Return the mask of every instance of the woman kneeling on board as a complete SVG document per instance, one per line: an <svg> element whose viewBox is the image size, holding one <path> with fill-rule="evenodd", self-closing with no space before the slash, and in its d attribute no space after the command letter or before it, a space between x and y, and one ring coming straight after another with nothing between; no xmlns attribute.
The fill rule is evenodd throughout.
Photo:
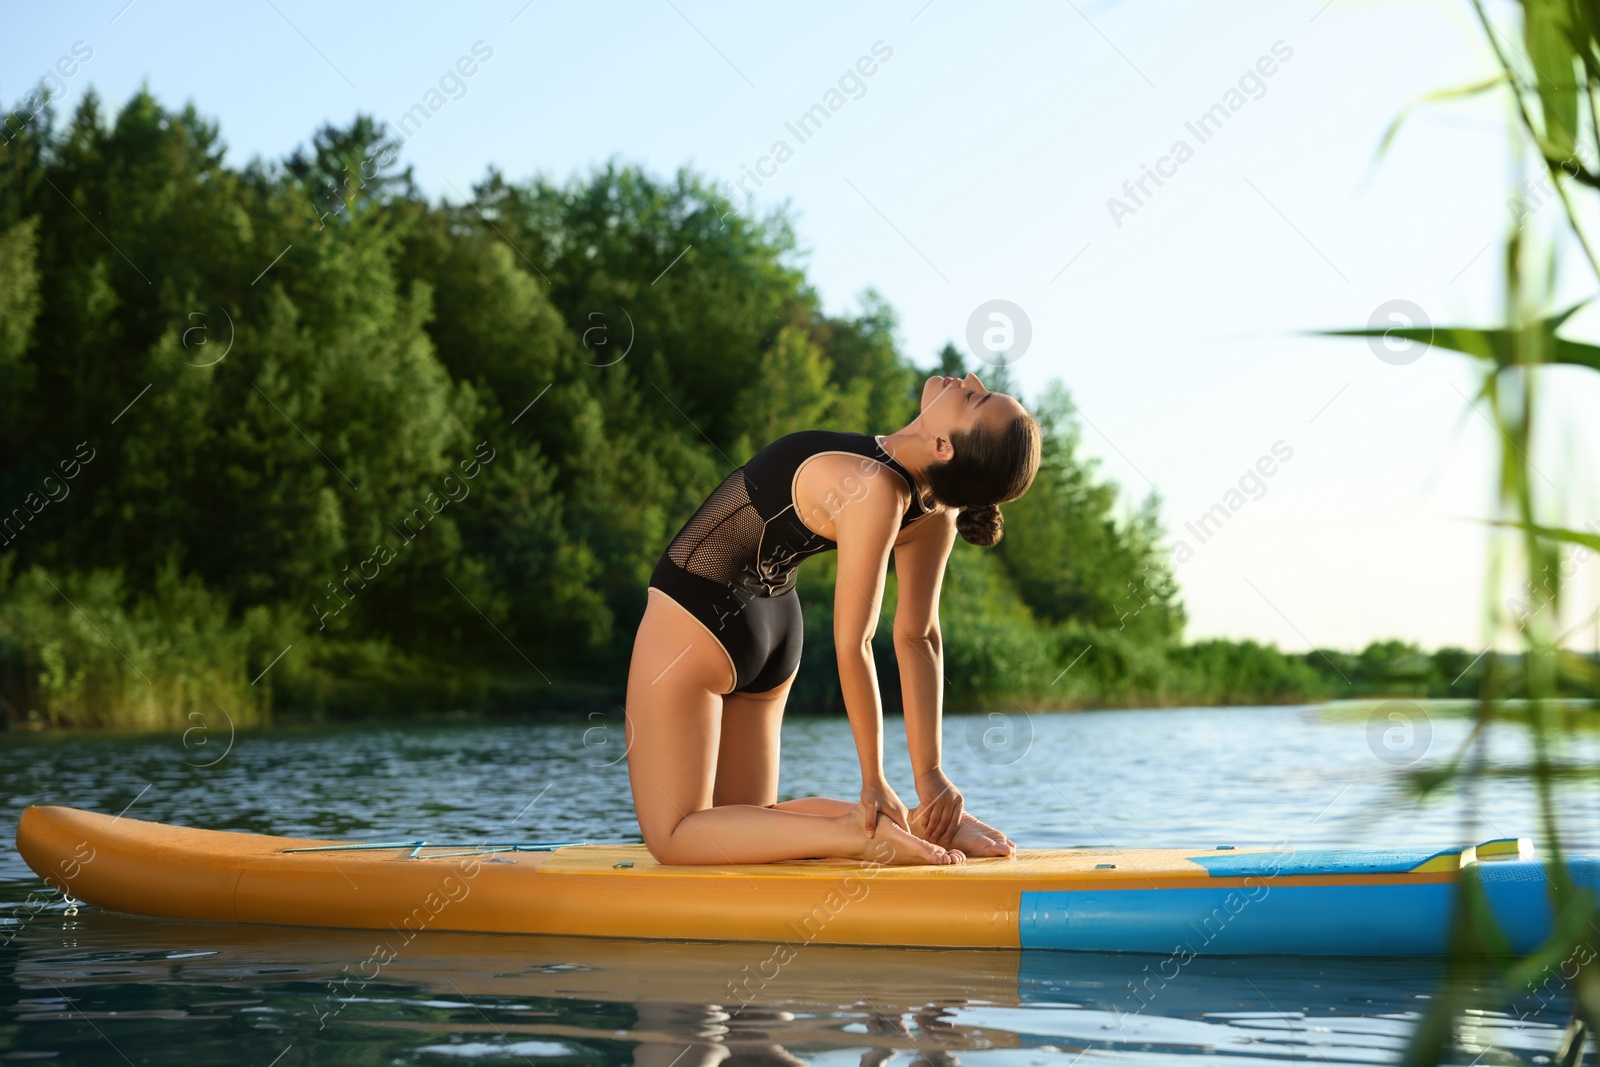
<svg viewBox="0 0 1600 1067"><path fill-rule="evenodd" d="M626 739L632 792L644 842L657 861L669 864L757 863L820 857L867 858L902 864L942 864L1014 853L1015 843L963 810L963 799L940 766L942 667L937 593L956 533L972 543L991 546L1001 538L999 504L1023 495L1039 468L1039 425L1013 396L988 391L976 376L929 378L922 389L920 414L889 436L810 429L786 435L759 452L718 486L668 545L650 580L647 606L633 646L626 696ZM836 547L839 554L833 625L840 681L864 780L859 803L812 796L776 803L781 717L801 656L802 620L794 585L802 559ZM882 756L882 713L871 649L892 548L899 590L892 632L905 696L905 720L919 806L909 811L886 781Z"/></svg>

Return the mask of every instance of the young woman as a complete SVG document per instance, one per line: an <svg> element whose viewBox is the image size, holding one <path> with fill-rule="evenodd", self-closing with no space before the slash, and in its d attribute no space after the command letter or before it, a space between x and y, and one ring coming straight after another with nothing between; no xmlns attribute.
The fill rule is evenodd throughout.
<svg viewBox="0 0 1600 1067"><path fill-rule="evenodd" d="M875 858L898 864L940 864L1014 852L1014 842L963 811L963 797L941 770L939 735L943 676L937 593L956 533L975 544L993 545L1003 531L998 505L1023 495L1038 470L1040 427L1013 396L988 391L975 375L927 379L918 417L890 436L814 430L789 434L765 448L718 486L667 547L653 574L629 666L625 728L631 788L644 842L657 861L669 864L756 863L817 857ZM785 701L800 660L803 624L794 586L800 560L835 547L839 554L833 626L841 685L863 777L860 803L811 796L777 803L780 727ZM908 811L886 780L882 756L882 713L871 651L891 548L895 556L899 593L892 629L905 700L905 720L919 806Z"/></svg>

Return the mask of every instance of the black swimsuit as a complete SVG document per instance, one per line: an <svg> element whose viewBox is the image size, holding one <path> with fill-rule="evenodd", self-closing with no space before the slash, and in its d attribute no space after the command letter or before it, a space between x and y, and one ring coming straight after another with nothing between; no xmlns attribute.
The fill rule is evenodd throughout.
<svg viewBox="0 0 1600 1067"><path fill-rule="evenodd" d="M801 464L814 456L831 453L861 455L860 473L844 478L822 510L829 516L853 499L858 499L885 465L900 475L912 489L913 499L902 520L901 529L924 514L911 473L887 453L872 435L841 431L810 430L787 434L762 450L718 485L672 540L653 571L649 585L663 591L695 616L727 650L736 671L733 692L762 692L776 688L792 674L801 660L802 614L794 589L800 560L838 546L804 525L797 513L792 489Z"/></svg>

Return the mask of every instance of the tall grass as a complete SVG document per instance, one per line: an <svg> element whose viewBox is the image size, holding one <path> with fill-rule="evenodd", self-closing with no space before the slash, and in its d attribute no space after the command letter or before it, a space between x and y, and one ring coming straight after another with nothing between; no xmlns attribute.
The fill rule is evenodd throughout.
<svg viewBox="0 0 1600 1067"><path fill-rule="evenodd" d="M35 566L15 575L8 558L0 559L0 721L14 729L184 730L197 721L252 727L283 719L312 720L375 718L467 711L479 712L552 701L572 706L598 703L597 694L568 685L556 693L497 678L470 665L442 665L378 639L331 639L306 626L300 617L264 606L233 612L225 596L169 566L159 573L149 593L135 593L116 568L62 573Z"/></svg>
<svg viewBox="0 0 1600 1067"><path fill-rule="evenodd" d="M1491 645L1520 644L1520 684L1534 758L1509 772L1527 781L1536 799L1554 928L1548 939L1525 958L1514 959L1469 867L1458 889L1448 972L1404 1056L1407 1063L1436 1064L1459 1038L1477 985L1492 977L1506 999L1526 995L1553 973L1570 978L1575 1010L1559 1055L1563 1064L1576 1063L1600 1020L1600 972L1596 972L1595 895L1574 885L1566 865L1556 795L1556 757L1565 745L1572 725L1555 698L1563 678L1593 687L1597 664L1563 648L1561 548L1572 544L1600 550L1600 537L1562 525L1573 504L1575 487L1550 484L1530 459L1539 430L1550 417L1541 402L1545 367L1559 363L1600 371L1600 348L1559 337L1557 332L1577 309L1553 310L1560 232L1548 239L1519 216L1509 226L1504 250L1505 320L1503 326L1341 331L1366 336L1397 335L1474 358L1484 371L1475 403L1485 401L1499 436L1499 462L1494 474L1496 513L1489 518L1497 530L1485 578L1486 635ZM1537 166L1554 186L1565 209L1562 224L1600 280L1600 264L1574 210L1574 191L1590 196L1600 183L1581 161L1600 149L1600 7L1568 0L1523 0L1521 42L1490 22L1480 0L1471 2L1500 67L1499 76L1434 98L1506 90L1511 105L1514 152L1533 146ZM1473 731L1445 765L1413 773L1410 783L1420 795L1446 788L1470 789L1488 761L1509 680L1505 656L1491 650L1481 682ZM1542 589L1540 611L1512 611L1504 594L1506 587Z"/></svg>
<svg viewBox="0 0 1600 1067"><path fill-rule="evenodd" d="M119 570L95 570L84 573L53 573L36 566L14 577L7 566L0 570L0 688L7 718L26 725L158 729L184 722L191 711L214 717L221 710L239 727L266 722L271 706L271 684L251 685L251 646L269 621L258 613L240 622L230 619L226 600L194 578L182 579L173 567L162 571L150 596L129 596Z"/></svg>

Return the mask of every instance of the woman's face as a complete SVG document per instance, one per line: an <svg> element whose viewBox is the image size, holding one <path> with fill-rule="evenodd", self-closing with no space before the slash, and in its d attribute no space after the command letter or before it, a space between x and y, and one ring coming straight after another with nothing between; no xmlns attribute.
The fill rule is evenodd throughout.
<svg viewBox="0 0 1600 1067"><path fill-rule="evenodd" d="M954 431L969 431L981 421L997 427L1017 414L1020 403L1007 394L990 392L974 373L963 378L930 376L922 388L920 418L924 431L932 435L949 438Z"/></svg>

